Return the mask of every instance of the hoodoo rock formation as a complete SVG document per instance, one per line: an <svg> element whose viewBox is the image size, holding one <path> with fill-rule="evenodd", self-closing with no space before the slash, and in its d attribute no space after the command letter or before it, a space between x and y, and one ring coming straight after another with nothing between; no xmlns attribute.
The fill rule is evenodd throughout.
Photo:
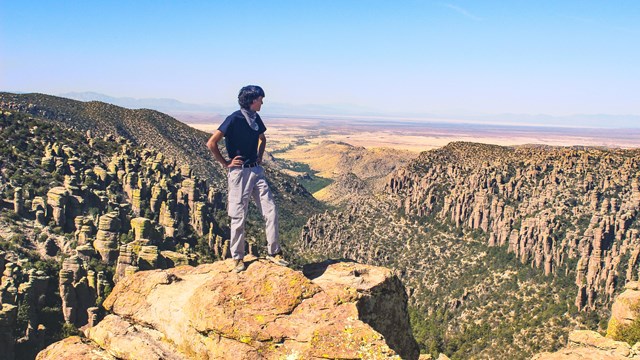
<svg viewBox="0 0 640 360"><path fill-rule="evenodd" d="M504 358L525 358L542 349L551 350L566 344L568 331L577 326L595 328L602 319L606 319L611 302L627 282L638 280L640 252L640 152L636 149L612 149L580 147L519 146L515 147L456 142L439 149L425 152L387 177L384 190L360 196L340 209L333 209L311 217L303 229L298 245L298 251L309 258L320 256L351 258L359 262L394 268L408 290L410 305L420 308L428 319L422 327L443 338L443 346L426 335L418 340L442 352L452 348L451 357ZM481 344L467 345L474 336L486 339L489 329L498 335ZM549 302L557 303L558 307L550 309Z"/></svg>
<svg viewBox="0 0 640 360"><path fill-rule="evenodd" d="M78 354L95 354L96 358L141 359L185 359L192 358L225 359L295 359L346 358L387 359L393 358L418 359L419 351L410 329L407 308L407 296L399 279L388 269L349 262L325 262L305 266L303 273L253 258L249 262L248 271L238 274L231 272L231 260L217 262L196 267L186 266L164 270L141 271L121 279L103 305L110 313L101 322L85 331L87 339L69 338L50 346L39 354L37 359L75 359Z"/></svg>
<svg viewBox="0 0 640 360"><path fill-rule="evenodd" d="M430 219L482 235L487 245L504 247L524 264L529 264L549 275L575 262L576 306L580 309L594 309L597 304L609 306L618 283L637 280L639 272L640 236L637 219L640 208L640 153L636 150L610 150L591 148L558 148L538 146L506 147L469 143L452 143L441 149L425 152L407 166L392 173L388 178L384 192L368 202L352 204L350 209L336 214L322 214L310 219L303 233L301 243L304 248L342 248L345 242L355 242L364 248L343 256L384 265L384 259L395 256L363 241L353 241L358 235L344 231L340 224L360 222L364 218L388 216L398 212L407 218L421 220ZM391 230L378 228L377 233ZM393 201L396 209L388 209Z"/></svg>
<svg viewBox="0 0 640 360"><path fill-rule="evenodd" d="M0 250L5 251L0 258L0 353L0 358L31 358L52 341L74 332L77 328L95 325L102 317L101 305L116 283L137 271L160 269L189 264L195 265L229 257L228 230L218 224L226 224L224 177L204 145L209 135L191 128L165 115L149 111L132 111L96 102L84 103L38 94L22 96L0 93L0 169ZM306 214L314 213L318 204L304 188L287 176L276 172L271 179L276 198L285 200L281 208L283 217L306 218ZM250 239L249 251L256 254L257 240Z"/></svg>

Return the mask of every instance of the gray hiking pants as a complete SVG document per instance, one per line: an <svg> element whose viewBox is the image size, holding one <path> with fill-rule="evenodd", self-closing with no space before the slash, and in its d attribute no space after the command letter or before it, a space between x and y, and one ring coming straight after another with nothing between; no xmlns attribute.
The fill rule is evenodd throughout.
<svg viewBox="0 0 640 360"><path fill-rule="evenodd" d="M247 215L250 197L252 196L266 223L266 236L268 244L268 253L272 255L281 251L278 239L278 215L273 197L264 175L264 170L262 166L256 166L249 168L231 168L228 173L228 214L231 218L230 231L230 248L231 254L234 259L242 259L245 254L245 240L244 227Z"/></svg>

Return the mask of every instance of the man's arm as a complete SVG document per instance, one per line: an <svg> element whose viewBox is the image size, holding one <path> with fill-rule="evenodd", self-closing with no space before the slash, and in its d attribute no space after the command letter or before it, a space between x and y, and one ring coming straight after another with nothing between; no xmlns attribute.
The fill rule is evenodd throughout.
<svg viewBox="0 0 640 360"><path fill-rule="evenodd" d="M210 138L206 144L216 160L225 168L237 167L242 166L243 162L241 156L236 156L232 161L227 161L222 155L218 147L219 142L224 136L224 132L223 134L220 130L216 130Z"/></svg>
<svg viewBox="0 0 640 360"><path fill-rule="evenodd" d="M263 132L259 135L258 152L258 157L257 162L262 164L264 152L266 147L266 137Z"/></svg>

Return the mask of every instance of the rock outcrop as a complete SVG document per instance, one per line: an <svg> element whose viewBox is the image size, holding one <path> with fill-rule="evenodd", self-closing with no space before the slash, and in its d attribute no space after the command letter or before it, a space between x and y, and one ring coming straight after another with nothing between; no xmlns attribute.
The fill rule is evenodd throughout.
<svg viewBox="0 0 640 360"><path fill-rule="evenodd" d="M611 149L580 147L519 146L512 147L456 142L436 150L422 152L419 157L387 177L384 190L349 201L343 208L326 211L310 218L303 229L297 248L298 252L309 258L320 256L353 259L359 262L395 268L408 290L411 305L421 309L445 343L439 350L468 340L468 330L487 326L499 335L489 341L449 354L453 357L504 358L526 357L542 349L550 351L566 344L566 337L554 336L547 340L548 334L566 334L577 326L585 325L587 317L607 317L606 310L625 282L638 280L640 260L640 166L640 152L636 149ZM546 311L548 300L552 297L571 311ZM526 267L534 268L541 280L533 280L530 275L516 274ZM575 285L559 285L558 278L566 279ZM444 311L450 320L445 322L438 320ZM574 305L582 312L576 316L571 313ZM522 287L530 287L533 297L526 293ZM518 287L509 285L517 277Z"/></svg>
<svg viewBox="0 0 640 360"><path fill-rule="evenodd" d="M612 306L612 312L607 331L607 336L605 337L595 331L583 330L572 331L569 335L567 347L553 353L542 353L534 356L532 360L571 360L576 359L611 360L640 359L640 343L633 346L623 341L618 341L622 336L621 331L623 327L631 326L638 317L640 308L640 282L630 282L625 286L626 290L617 297Z"/></svg>
<svg viewBox="0 0 640 360"><path fill-rule="evenodd" d="M608 324L607 332L607 336L613 338L618 338L620 329L622 327L631 325L636 320L640 314L640 282L630 282L625 285L625 291L616 297L615 301L612 306L611 313L611 317Z"/></svg>
<svg viewBox="0 0 640 360"><path fill-rule="evenodd" d="M20 265L5 258L6 254L0 250L0 270L3 270L0 283L0 358L10 360L15 358L18 351L23 354L28 353L33 357L35 353L44 347L45 328L42 324L42 319L39 315L40 311L44 304L46 299L47 285L50 279L43 272L32 269L25 272ZM16 332L16 326L19 317L27 323L24 332Z"/></svg>
<svg viewBox="0 0 640 360"><path fill-rule="evenodd" d="M214 358L219 359L294 359L349 358L386 359L390 358L419 359L419 349L411 334L407 311L407 297L398 278L387 269L348 262L328 262L306 266L303 273L274 265L264 260L248 259L248 270L239 274L233 273L231 259L196 267L184 266L167 270L141 271L121 279L103 305L111 314L95 326L84 331L88 339L70 338L52 345L40 353L36 359L74 359L81 354L91 354L97 359L160 359Z"/></svg>
<svg viewBox="0 0 640 360"><path fill-rule="evenodd" d="M106 263L112 263L117 259L118 253L118 240L119 236L118 231L120 230L121 224L118 213L116 212L111 212L100 217L99 222L98 229L94 243L94 247L101 256L102 260Z"/></svg>
<svg viewBox="0 0 640 360"><path fill-rule="evenodd" d="M640 238L638 228L638 215L640 211L640 156L636 150L612 150L589 148L561 148L537 146L508 147L468 143L452 143L443 148L423 153L406 167L395 171L388 176L384 192L348 206L344 211L317 215L309 220L302 234L301 245L305 250L346 248L343 254L330 254L375 264L385 264L387 258L398 257L392 252L379 250L380 244L372 244L371 234L391 234L394 229L382 228L360 233L345 228L364 221L366 228L377 227L373 220L399 214L409 221L431 221L470 233L491 247L503 247L515 255L522 264L528 264L550 275L562 270L575 272L576 293L575 304L581 310L593 310L598 306L610 306L617 283L638 280L638 260L640 256ZM567 270L567 263L576 263L575 268ZM363 248L344 247L348 244L357 244Z"/></svg>
<svg viewBox="0 0 640 360"><path fill-rule="evenodd" d="M555 353L542 353L533 357L532 360L615 360L640 359L640 354L637 349L624 342L614 340L604 337L595 331L583 330L573 331L569 336L569 341L567 347Z"/></svg>
<svg viewBox="0 0 640 360"><path fill-rule="evenodd" d="M62 309L65 322L73 324L76 326L84 326L88 321L88 316L87 312L88 308L95 306L97 296L97 292L94 275L90 277L84 266L82 259L76 256L72 256L64 261L59 278L59 291L62 301Z"/></svg>

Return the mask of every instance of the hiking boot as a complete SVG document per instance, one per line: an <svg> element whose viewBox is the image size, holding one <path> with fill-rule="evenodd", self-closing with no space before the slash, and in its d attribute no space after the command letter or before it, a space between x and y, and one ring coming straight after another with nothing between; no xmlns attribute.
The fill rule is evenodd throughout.
<svg viewBox="0 0 640 360"><path fill-rule="evenodd" d="M235 266L232 272L239 273L246 270L246 266L243 260L241 259L236 259L235 262Z"/></svg>
<svg viewBox="0 0 640 360"><path fill-rule="evenodd" d="M269 255L268 256L267 254L266 259L277 265L282 266L288 266L289 264L283 257L281 253L277 253L279 254Z"/></svg>

